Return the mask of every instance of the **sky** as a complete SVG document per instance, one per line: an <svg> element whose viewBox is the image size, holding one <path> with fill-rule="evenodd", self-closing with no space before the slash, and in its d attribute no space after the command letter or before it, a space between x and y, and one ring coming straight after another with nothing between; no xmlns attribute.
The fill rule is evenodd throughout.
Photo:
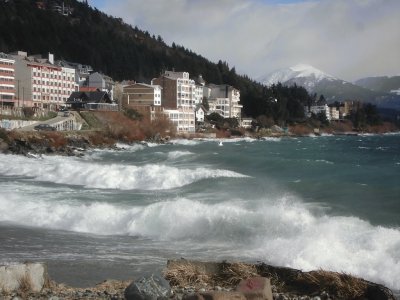
<svg viewBox="0 0 400 300"><path fill-rule="evenodd" d="M199 54L214 62L225 61L239 73L257 79L279 69L289 67L300 63L311 65L333 76L350 81L369 76L400 75L400 0L88 0L89 4L110 15L121 18L127 23L156 36L160 35L169 46L174 42Z"/></svg>

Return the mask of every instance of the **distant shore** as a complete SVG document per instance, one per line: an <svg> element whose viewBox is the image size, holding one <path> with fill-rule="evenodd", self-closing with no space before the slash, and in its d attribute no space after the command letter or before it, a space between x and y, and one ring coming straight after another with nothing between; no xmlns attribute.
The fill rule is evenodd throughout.
<svg viewBox="0 0 400 300"><path fill-rule="evenodd" d="M0 129L0 153L9 154L15 154L28 156L47 155L82 156L85 150L98 148L101 149L108 148L117 150L116 143L125 143L127 144L152 142L153 143L166 143L170 141L171 137L167 136L156 135L151 138L140 140L130 140L123 137L113 136L106 132L101 130L85 131L39 131L7 131ZM214 138L216 139L245 138L252 138L257 139L275 137L302 137L332 135L340 135L353 136L367 134L381 134L396 133L400 132L398 128L387 124L383 126L374 127L364 131L352 131L339 130L331 127L317 130L304 126L297 126L289 127L287 131L282 130L278 131L274 131L266 129L262 129L255 132L247 132L242 135L232 135L225 131L218 131L210 133L183 134L172 137L176 139Z"/></svg>

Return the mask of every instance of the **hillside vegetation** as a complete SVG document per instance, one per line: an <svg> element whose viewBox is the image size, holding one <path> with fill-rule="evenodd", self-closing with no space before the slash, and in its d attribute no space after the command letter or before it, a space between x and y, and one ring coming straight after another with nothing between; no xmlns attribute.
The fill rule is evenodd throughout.
<svg viewBox="0 0 400 300"><path fill-rule="evenodd" d="M7 53L19 50L26 51L31 54L40 54L45 55L49 52L54 53L57 58L64 59L68 61L91 65L94 69L111 76L116 80L132 79L141 82L147 82L160 74L163 70L172 69L189 72L192 77L202 74L205 81L217 84L227 83L241 90L241 102L244 106L244 115L254 117L265 114L269 117L279 120L285 114L289 116L294 113L289 112L285 113L286 107L274 108L267 103L269 98L278 97L272 89L268 89L244 75L238 75L233 67L222 61L214 63L184 47L173 43L171 47L164 43L162 37L156 37L148 32L126 24L120 19L109 16L96 9L75 0L65 1L65 5L73 7L73 13L69 16L64 16L50 10L51 5L58 1L43 1L49 6L47 10L39 9L34 0L12 0L0 2L0 51ZM307 100L287 98L285 102L289 101L302 102Z"/></svg>

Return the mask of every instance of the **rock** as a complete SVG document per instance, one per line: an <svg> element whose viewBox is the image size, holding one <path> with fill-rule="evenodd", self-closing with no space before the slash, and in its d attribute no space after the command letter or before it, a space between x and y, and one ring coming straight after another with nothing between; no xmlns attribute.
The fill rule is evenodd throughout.
<svg viewBox="0 0 400 300"><path fill-rule="evenodd" d="M261 277L253 277L241 281L237 287L236 291L243 293L247 299L256 299L273 300L273 298L270 280L269 278Z"/></svg>
<svg viewBox="0 0 400 300"><path fill-rule="evenodd" d="M126 288L124 293L126 300L155 300L168 299L171 295L172 292L169 283L162 277L154 275L149 276L151 277L146 278L142 278L138 280L133 282Z"/></svg>
<svg viewBox="0 0 400 300"><path fill-rule="evenodd" d="M40 292L43 288L49 281L47 270L47 265L40 263L27 263L23 264L4 266L0 266L0 290L7 292L17 291L32 292Z"/></svg>

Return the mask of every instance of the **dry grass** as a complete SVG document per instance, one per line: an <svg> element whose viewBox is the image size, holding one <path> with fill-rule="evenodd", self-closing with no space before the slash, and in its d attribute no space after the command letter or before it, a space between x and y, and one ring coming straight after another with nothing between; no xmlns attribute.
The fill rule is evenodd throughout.
<svg viewBox="0 0 400 300"><path fill-rule="evenodd" d="M216 138L229 138L231 135L229 131L223 130L216 130Z"/></svg>
<svg viewBox="0 0 400 300"><path fill-rule="evenodd" d="M308 135L313 133L313 128L309 126L301 124L296 124L298 125L290 126L289 131L292 134L298 136L303 136Z"/></svg>
<svg viewBox="0 0 400 300"><path fill-rule="evenodd" d="M55 148L58 149L67 145L68 142L66 138L65 137L64 133L56 132L45 132L47 133L43 133L46 138L50 142L50 146Z"/></svg>
<svg viewBox="0 0 400 300"><path fill-rule="evenodd" d="M188 261L187 262L173 265L168 267L168 268L164 273L165 278L169 281L172 286L187 286L189 285L197 287L204 286L221 286L232 287L237 285L241 280L256 276L258 276L256 266L242 263L222 263L218 272L214 273L208 273L202 268Z"/></svg>
<svg viewBox="0 0 400 300"><path fill-rule="evenodd" d="M327 290L329 293L337 295L341 299L355 299L361 297L365 293L367 286L366 282L356 277L343 273L332 272L321 270L302 273L298 279L301 282L303 282L308 285L312 285L318 287L322 290Z"/></svg>
<svg viewBox="0 0 400 300"><path fill-rule="evenodd" d="M344 121L339 121L331 122L331 126L330 126L335 132L344 133L353 131L353 125L351 121L349 120L342 120Z"/></svg>
<svg viewBox="0 0 400 300"><path fill-rule="evenodd" d="M197 286L202 286L210 284L212 282L212 278L203 272L195 265L189 262L175 265L172 267L170 267L164 271L164 277L169 281L172 286L186 286L190 285Z"/></svg>
<svg viewBox="0 0 400 300"><path fill-rule="evenodd" d="M160 113L156 114L155 120L151 121L147 118L143 118L142 120L132 120L125 115L119 112L96 112L91 114L102 124L104 130L104 134L110 138L113 139L125 142L129 142L140 141L153 138L157 135L161 137L170 136L175 134L175 128L164 114Z"/></svg>
<svg viewBox="0 0 400 300"><path fill-rule="evenodd" d="M33 287L32 279L31 278L29 274L25 274L20 278L18 280L19 285L18 292L21 293L23 295L25 295L31 292Z"/></svg>
<svg viewBox="0 0 400 300"><path fill-rule="evenodd" d="M216 280L220 285L227 286L236 286L241 280L250 278L258 275L256 267L253 265L237 262L239 263L223 263L220 273L216 275Z"/></svg>

